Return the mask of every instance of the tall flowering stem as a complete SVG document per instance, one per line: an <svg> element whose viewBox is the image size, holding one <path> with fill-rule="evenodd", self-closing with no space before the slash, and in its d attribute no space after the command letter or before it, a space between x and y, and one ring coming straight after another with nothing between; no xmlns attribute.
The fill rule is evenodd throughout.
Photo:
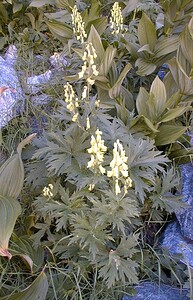
<svg viewBox="0 0 193 300"><path fill-rule="evenodd" d="M121 10L121 7L120 7L118 2L115 2L111 11L110 24L111 24L110 27L112 30L112 34L114 34L116 35L122 32L123 30L123 18Z"/></svg>
<svg viewBox="0 0 193 300"><path fill-rule="evenodd" d="M75 122L77 120L78 116L78 112L77 108L79 107L78 99L79 98L75 97L75 93L72 86L68 83L64 86L64 93L65 101L67 104L67 109L73 114L72 121Z"/></svg>
<svg viewBox="0 0 193 300"><path fill-rule="evenodd" d="M82 67L82 71L80 72L79 73L79 78L81 78L86 77L87 83L91 85L93 85L95 81L93 78L93 75L96 76L100 73L96 70L95 60L97 57L97 55L95 49L92 44L93 43L87 43L86 48L83 55L82 59L84 63Z"/></svg>
<svg viewBox="0 0 193 300"><path fill-rule="evenodd" d="M76 6L76 4L72 10L72 15L71 13L73 27L73 31L75 36L78 41L79 39L81 43L85 43L84 42L87 37L87 35L85 31L84 25L85 25L82 19L81 15L78 11Z"/></svg>
<svg viewBox="0 0 193 300"><path fill-rule="evenodd" d="M114 180L115 184L114 189L115 187L115 194L117 195L121 193L120 183L123 182L124 182L124 191L126 192L129 187L131 187L132 183L132 182L128 175L128 164L127 166L128 157L126 157L125 152L122 145L118 139L114 144L113 155L113 159L110 163L111 170L107 172L107 176L110 177L112 177Z"/></svg>
<svg viewBox="0 0 193 300"><path fill-rule="evenodd" d="M102 164L104 160L104 154L107 150L107 148L104 144L104 140L101 139L102 132L98 129L97 129L94 136L92 134L90 145L91 143L91 147L87 150L90 155L91 153L91 159L88 163L87 167L91 169L96 173L101 172L99 173L104 174L106 170L105 169L102 165Z"/></svg>

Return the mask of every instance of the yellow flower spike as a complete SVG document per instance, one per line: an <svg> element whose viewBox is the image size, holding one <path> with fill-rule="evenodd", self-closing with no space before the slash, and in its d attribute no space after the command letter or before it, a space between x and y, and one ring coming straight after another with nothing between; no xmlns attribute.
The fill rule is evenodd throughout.
<svg viewBox="0 0 193 300"><path fill-rule="evenodd" d="M95 76L97 76L99 73L96 68L95 61L95 60L97 57L96 51L95 50L92 44L93 43L87 43L86 48L83 55L82 59L84 62L83 67L82 65L82 70L78 73L79 77L80 78L81 78L85 77L87 81L90 85L93 85L95 81L92 77Z"/></svg>
<svg viewBox="0 0 193 300"><path fill-rule="evenodd" d="M124 180L125 178L126 187L127 187L129 182L128 179L128 165L126 164L128 160L128 159L125 154L125 150L124 150L122 145L118 139L114 144L113 155L113 159L110 163L111 170L106 172L108 177L112 177L115 181L115 187L114 185L115 190L115 194L117 195L122 192L121 191L119 184L119 180L121 180L123 176Z"/></svg>
<svg viewBox="0 0 193 300"><path fill-rule="evenodd" d="M120 7L118 2L115 2L112 8L111 13L110 22L111 26L110 27L112 30L112 34L116 34L116 35L122 32L123 30L123 19L121 9L121 7Z"/></svg>
<svg viewBox="0 0 193 300"><path fill-rule="evenodd" d="M91 168L93 170L97 173L98 171L102 174L104 174L106 170L105 169L102 165L102 164L104 160L104 154L107 150L107 148L104 144L104 142L101 138L102 133L98 128L95 133L95 136L92 135L90 145L91 143L91 147L87 150L90 155L91 153L91 158L87 165L87 168Z"/></svg>
<svg viewBox="0 0 193 300"><path fill-rule="evenodd" d="M77 108L79 107L78 99L79 98L75 97L75 93L72 86L68 83L65 85L64 86L64 95L65 101L67 104L67 109L73 114L72 121L75 122L77 120L78 116Z"/></svg>
<svg viewBox="0 0 193 300"><path fill-rule="evenodd" d="M81 43L85 43L84 42L87 37L87 35L85 31L84 25L85 25L82 19L81 15L78 11L76 6L76 4L72 10L72 15L71 13L73 27L73 31L75 36L78 41L79 39Z"/></svg>

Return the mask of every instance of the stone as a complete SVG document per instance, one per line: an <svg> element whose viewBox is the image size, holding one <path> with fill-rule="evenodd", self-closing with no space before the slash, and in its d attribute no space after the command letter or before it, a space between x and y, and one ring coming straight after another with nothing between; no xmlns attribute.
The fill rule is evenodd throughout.
<svg viewBox="0 0 193 300"><path fill-rule="evenodd" d="M17 54L16 47L12 45L10 45L6 53L4 58L0 56L0 112L1 110L0 119L0 128L6 125L9 120L12 119L16 111L14 111L14 106L15 108L16 103L20 103L20 107L22 107L24 102L24 97L20 82L16 71L14 68L17 57Z"/></svg>
<svg viewBox="0 0 193 300"><path fill-rule="evenodd" d="M193 167L192 163L188 163L180 166L182 179L182 192L183 196L182 201L186 203L188 205L187 208L182 209L176 213L177 218L179 222L181 228L181 232L183 236L193 241Z"/></svg>
<svg viewBox="0 0 193 300"><path fill-rule="evenodd" d="M135 287L137 293L133 296L128 296L124 295L121 300L187 300L189 299L188 294L189 294L189 290L185 289L184 290L176 288L163 284L158 285L158 284L151 282L144 282Z"/></svg>
<svg viewBox="0 0 193 300"><path fill-rule="evenodd" d="M162 247L164 247L168 249L171 255L174 254L179 254L182 256L181 261L185 264L189 264L192 268L193 266L193 242L190 240L188 240L182 235L180 225L178 221L174 221L167 226L164 232L162 242Z"/></svg>
<svg viewBox="0 0 193 300"><path fill-rule="evenodd" d="M0 112L1 110L0 119L0 129L8 124L7 123L23 109L25 105L25 99L18 75L15 69L15 65L17 60L17 49L14 45L10 45L7 51L4 56L4 58L0 56ZM63 77L64 73L66 67L69 63L65 56L63 52L61 53L56 53L50 57L48 61L51 69L42 74L26 78L22 78L25 83L25 93L29 95L29 99L32 103L32 105L45 105L52 101L54 97L47 95L44 91L46 84L47 84L52 86L60 81L60 84L64 83ZM35 58L38 59L43 59L42 55ZM25 76L24 72L21 77Z"/></svg>

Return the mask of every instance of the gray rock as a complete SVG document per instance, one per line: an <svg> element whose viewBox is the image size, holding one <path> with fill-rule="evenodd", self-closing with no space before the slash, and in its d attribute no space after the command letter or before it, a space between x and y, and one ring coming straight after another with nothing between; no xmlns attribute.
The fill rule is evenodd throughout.
<svg viewBox="0 0 193 300"><path fill-rule="evenodd" d="M65 69L66 65L67 67L69 63L65 55L63 54L65 53L53 53L55 54L51 56L49 60L50 62L50 63L54 69Z"/></svg>
<svg viewBox="0 0 193 300"><path fill-rule="evenodd" d="M180 224L181 230L182 235L187 238L193 240L193 166L191 163L183 165L179 168L181 169L182 183L182 187L183 201L188 204L188 208L183 209L176 213L177 218Z"/></svg>
<svg viewBox="0 0 193 300"><path fill-rule="evenodd" d="M21 107L23 106L24 98L23 92L21 86L17 73L14 68L14 65L17 58L17 53L16 49L12 44L8 49L5 55L5 59L0 56L0 89L2 89L6 88L5 90L0 93L0 112L1 110L0 119L0 128L6 125L9 120L13 117L15 113L14 110L15 104L19 102Z"/></svg>
<svg viewBox="0 0 193 300"><path fill-rule="evenodd" d="M17 57L17 49L14 45L10 45L7 51L4 56L4 58L0 56L0 122L0 128L6 126L9 121L16 115L16 112L20 112L22 108L23 110L25 97L21 86L17 72L14 68L16 63ZM33 105L45 105L52 101L53 97L44 93L43 92L46 84L50 84L53 85L58 82L62 83L65 67L69 64L64 54L65 53L57 53L50 57L49 62L52 69L45 72L45 73L35 76L24 78L24 82L26 83L26 87L25 93L30 94L31 100ZM42 59L41 55L38 59ZM41 94L37 94L41 92Z"/></svg>
<svg viewBox="0 0 193 300"><path fill-rule="evenodd" d="M166 285L162 284L159 286L158 284L150 282L145 282L135 287L137 294L133 296L128 296L124 295L122 299L123 300L187 300L190 298L187 296L189 291L187 290L183 290Z"/></svg>
<svg viewBox="0 0 193 300"><path fill-rule="evenodd" d="M179 254L183 255L181 261L186 264L188 263L189 265L193 267L193 242L190 240L185 239L181 233L180 225L179 225L178 221L176 221L168 225L164 233L162 243L162 247L163 247L167 248L170 252L172 254Z"/></svg>
<svg viewBox="0 0 193 300"><path fill-rule="evenodd" d="M44 90L45 84L46 84L50 81L51 81L53 74L51 70L49 70L44 73L36 76L30 77L28 77L26 82L27 88L27 92L31 94L36 94L42 90L43 88Z"/></svg>

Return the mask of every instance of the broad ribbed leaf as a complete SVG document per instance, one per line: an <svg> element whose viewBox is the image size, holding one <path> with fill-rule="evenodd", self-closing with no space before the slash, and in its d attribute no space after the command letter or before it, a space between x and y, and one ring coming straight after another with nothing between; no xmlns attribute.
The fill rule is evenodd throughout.
<svg viewBox="0 0 193 300"><path fill-rule="evenodd" d="M73 35L73 32L71 28L70 28L66 25L56 21L51 20L53 21L46 21L46 23L49 29L52 33L55 36L62 41L66 41L66 39L71 39Z"/></svg>
<svg viewBox="0 0 193 300"><path fill-rule="evenodd" d="M183 114L190 109L192 108L190 107L176 107L178 108L171 109L165 113L162 117L160 121L160 123L163 122L167 122L176 118Z"/></svg>
<svg viewBox="0 0 193 300"><path fill-rule="evenodd" d="M159 58L160 57L168 54L174 51L176 51L179 43L179 37L171 36L173 37L166 37L158 41L157 42L155 46L155 52L154 50L155 56L155 58Z"/></svg>
<svg viewBox="0 0 193 300"><path fill-rule="evenodd" d="M186 26L182 33L180 37L180 43L183 54L191 65L192 67L193 65L193 39L189 31L188 26Z"/></svg>
<svg viewBox="0 0 193 300"><path fill-rule="evenodd" d="M93 25L92 24L91 29L88 37L88 41L90 44L91 42L93 46L96 51L97 57L96 61L101 62L102 58L103 60L104 52L105 54L104 48L102 44L101 39L99 34Z"/></svg>
<svg viewBox="0 0 193 300"><path fill-rule="evenodd" d="M151 52L152 51L153 51L156 44L157 39L156 34L156 30L155 26L150 19L145 13L143 13L139 23L138 30L138 36L140 45L143 46L147 44L149 44Z"/></svg>
<svg viewBox="0 0 193 300"><path fill-rule="evenodd" d="M0 300L45 300L46 298L47 293L48 289L48 283L47 278L44 272L42 272L28 288L18 293L10 295L10 296L1 297Z"/></svg>
<svg viewBox="0 0 193 300"><path fill-rule="evenodd" d="M8 252L8 246L9 240L11 236L12 235L16 220L21 213L21 206L18 201L11 198L7 198L0 195L0 256L5 256L11 259L12 255Z"/></svg>
<svg viewBox="0 0 193 300"><path fill-rule="evenodd" d="M54 5L55 3L55 1L53 0L32 0L32 1L29 6L36 7L38 8L43 6L46 5Z"/></svg>
<svg viewBox="0 0 193 300"><path fill-rule="evenodd" d="M160 130L158 134L156 135L155 142L156 146L166 145L169 144L173 143L183 135L187 129L187 127L174 125L163 125L158 129Z"/></svg>
<svg viewBox="0 0 193 300"><path fill-rule="evenodd" d="M155 71L156 67L157 66L153 63L147 61L142 58L138 58L135 64L136 67L138 67L138 69L136 73L141 76L144 76L149 75Z"/></svg>
<svg viewBox="0 0 193 300"><path fill-rule="evenodd" d="M33 241L28 238L30 237L26 236L23 236L20 238L15 235L14 235L12 244L10 250L12 255L21 257L24 261L29 267L32 273L38 271L40 267L42 267L43 262L44 258L44 251L42 247L40 246L39 246L35 249L33 246Z"/></svg>
<svg viewBox="0 0 193 300"><path fill-rule="evenodd" d="M139 115L145 115L143 116L147 117L147 102L149 95L147 91L146 92L145 88L141 87L138 94L136 101L136 105L137 109Z"/></svg>
<svg viewBox="0 0 193 300"><path fill-rule="evenodd" d="M99 70L99 74L102 75L106 76L108 73L111 67L114 60L114 58L116 54L117 50L112 46L108 46L103 56Z"/></svg>
<svg viewBox="0 0 193 300"><path fill-rule="evenodd" d="M89 22L88 21L87 28L92 26L93 25L97 31L99 35L102 35L105 30L107 26L107 17L102 17L98 18Z"/></svg>
<svg viewBox="0 0 193 300"><path fill-rule="evenodd" d="M154 95L155 99L156 113L158 117L164 110L165 104L167 99L165 86L163 82L160 80L158 76L157 75L153 82L151 86L150 93L152 93Z"/></svg>
<svg viewBox="0 0 193 300"><path fill-rule="evenodd" d="M124 79L129 71L132 67L132 66L129 62L124 68L119 76L119 77L114 85L109 91L109 96L112 98L116 98L119 94L121 85Z"/></svg>

